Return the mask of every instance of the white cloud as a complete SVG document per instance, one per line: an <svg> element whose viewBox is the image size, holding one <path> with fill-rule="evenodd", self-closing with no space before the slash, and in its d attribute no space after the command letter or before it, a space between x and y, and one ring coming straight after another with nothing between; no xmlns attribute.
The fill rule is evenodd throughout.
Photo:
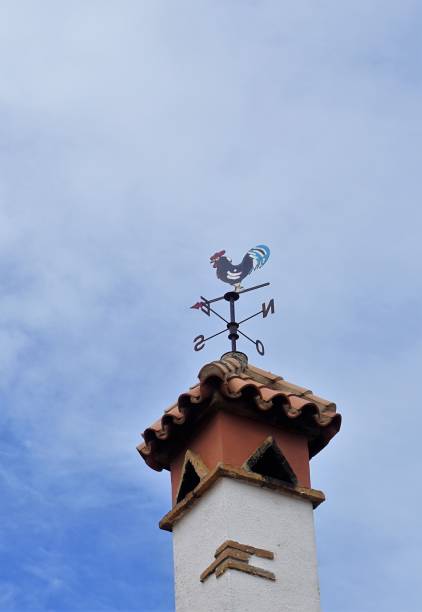
<svg viewBox="0 0 422 612"><path fill-rule="evenodd" d="M391 498L384 506L373 494L373 481L386 488L393 473L409 487L416 479L417 384L420 355L420 186L419 173L421 80L418 72L420 5L410 0L400 3L373 1L348 4L332 2L196 3L71 3L4 3L0 9L0 382L3 430L9 443L18 445L12 456L2 455L3 486L13 498L36 499L37 508L59 502L81 512L111 504L116 491L132 500L132 486L144 491L144 506L148 511L147 490L164 504L168 492L166 478L143 468L134 448L140 432L192 382L203 361L223 353L225 344L216 339L201 355L191 353L191 339L204 328L214 332L214 323L187 309L202 293L209 296L222 290L208 267L209 254L224 247L235 260L255 243L267 242L272 249L271 260L259 277L271 280L278 316L247 329L264 340L268 352L264 362L250 352L251 360L333 399L345 413L344 431L314 463L316 485L330 490L326 516L321 512L320 530L327 535L328 520L345 515L387 543L390 523L397 514L415 532L419 523L410 506ZM350 491L362 487L370 512L345 487L344 473L351 479ZM322 576L323 590L329 591L333 567ZM347 610L344 597L325 609ZM342 553L333 541L329 552L336 561ZM18 519L27 526L30 515L21 509ZM409 558L405 549L399 547L397 557ZM8 581L3 596L13 598ZM18 457L30 471L22 473ZM253 298L243 308L253 311ZM410 499L419 503L415 488Z"/></svg>

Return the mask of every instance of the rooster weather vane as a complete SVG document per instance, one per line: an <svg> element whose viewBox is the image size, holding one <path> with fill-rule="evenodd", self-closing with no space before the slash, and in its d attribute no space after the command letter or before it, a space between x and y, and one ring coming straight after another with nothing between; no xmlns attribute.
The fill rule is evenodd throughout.
<svg viewBox="0 0 422 612"><path fill-rule="evenodd" d="M208 316L213 314L226 323L226 328L206 338L201 334L194 338L194 350L199 351L203 349L207 341L228 331L228 337L231 342L231 350L235 352L237 348L237 341L240 335L254 344L258 353L263 356L265 352L263 343L259 340L253 340L239 329L240 325L261 314L265 319L269 313L274 314L274 299L269 300L268 305L264 302L260 311L238 322L236 321L235 304L242 294L271 285L269 282L247 288L241 287L241 282L252 272L259 269L268 261L270 254L270 249L265 245L260 244L248 251L239 265L233 265L230 258L226 257L224 250L216 252L210 259L210 263L216 270L217 277L222 281L233 286L234 290L230 291L219 297L209 300L200 295L201 300L190 308L200 310ZM226 300L230 305L230 320L227 320L210 306L221 300Z"/></svg>

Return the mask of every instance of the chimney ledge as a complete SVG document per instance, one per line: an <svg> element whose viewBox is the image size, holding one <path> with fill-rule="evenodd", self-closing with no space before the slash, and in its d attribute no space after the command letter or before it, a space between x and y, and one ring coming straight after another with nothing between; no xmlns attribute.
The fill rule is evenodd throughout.
<svg viewBox="0 0 422 612"><path fill-rule="evenodd" d="M251 485L271 489L281 494L285 494L310 501L315 508L325 501L325 496L323 492L318 490L304 487L289 485L268 477L229 465L219 463L208 475L203 478L194 490L190 492L187 496L173 507L159 522L159 527L164 530L172 531L175 523L182 518L197 501L220 477L224 477L238 480Z"/></svg>

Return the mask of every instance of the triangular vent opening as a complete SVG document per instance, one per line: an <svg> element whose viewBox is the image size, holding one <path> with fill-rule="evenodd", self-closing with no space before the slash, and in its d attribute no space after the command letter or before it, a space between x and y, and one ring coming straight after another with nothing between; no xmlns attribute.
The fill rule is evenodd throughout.
<svg viewBox="0 0 422 612"><path fill-rule="evenodd" d="M185 464L183 475L176 501L178 503L200 483L200 477L196 471L191 461L189 459Z"/></svg>
<svg viewBox="0 0 422 612"><path fill-rule="evenodd" d="M274 440L270 436L264 443L247 461L245 465L246 469L266 477L279 480L293 485L297 485L297 478L291 467Z"/></svg>

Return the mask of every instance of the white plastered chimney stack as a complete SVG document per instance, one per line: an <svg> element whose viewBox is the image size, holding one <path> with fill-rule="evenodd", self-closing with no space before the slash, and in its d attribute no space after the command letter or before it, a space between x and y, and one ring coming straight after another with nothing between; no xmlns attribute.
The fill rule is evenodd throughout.
<svg viewBox="0 0 422 612"><path fill-rule="evenodd" d="M160 527L173 532L176 605L176 612L239 612L277 610L285 612L320 612L320 606L313 511L325 499L323 492L310 488L309 459L323 449L340 428L341 419L333 403L316 396L305 388L284 381L281 377L248 365L246 356L237 352L228 354L202 368L199 374L199 384L180 396L178 402L144 433L145 443L137 448L149 466L156 470L167 469L171 472L173 507L160 522Z"/></svg>

